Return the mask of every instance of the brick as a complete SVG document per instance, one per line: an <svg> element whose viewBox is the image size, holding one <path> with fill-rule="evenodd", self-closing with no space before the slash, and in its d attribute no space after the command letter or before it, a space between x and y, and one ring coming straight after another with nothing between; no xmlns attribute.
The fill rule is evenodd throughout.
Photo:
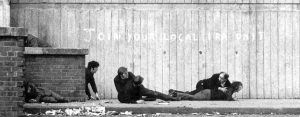
<svg viewBox="0 0 300 117"><path fill-rule="evenodd" d="M12 57L1 57L0 55L0 61L4 61L4 62L8 61L12 61L11 60Z"/></svg>
<svg viewBox="0 0 300 117"><path fill-rule="evenodd" d="M11 51L18 51L23 52L24 50L24 48L22 47L10 47L11 49Z"/></svg>
<svg viewBox="0 0 300 117"><path fill-rule="evenodd" d="M0 76L2 77L3 76L7 76L8 73L6 72L0 71Z"/></svg>
<svg viewBox="0 0 300 117"><path fill-rule="evenodd" d="M6 46L17 46L17 42L15 41L10 41L8 42L4 42L3 45Z"/></svg>
<svg viewBox="0 0 300 117"><path fill-rule="evenodd" d="M4 65L7 66L15 66L16 64L16 62L5 62Z"/></svg>
<svg viewBox="0 0 300 117"><path fill-rule="evenodd" d="M24 52L20 51L16 52L17 57L24 57Z"/></svg>
<svg viewBox="0 0 300 117"><path fill-rule="evenodd" d="M11 56L9 57L15 56L15 52L7 52L7 56Z"/></svg>
<svg viewBox="0 0 300 117"><path fill-rule="evenodd" d="M18 41L17 44L18 47L24 47L24 41Z"/></svg>

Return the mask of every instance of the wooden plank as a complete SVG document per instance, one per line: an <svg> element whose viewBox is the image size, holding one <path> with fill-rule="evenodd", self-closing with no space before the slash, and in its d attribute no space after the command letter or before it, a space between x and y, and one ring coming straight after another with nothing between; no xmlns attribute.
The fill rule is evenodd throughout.
<svg viewBox="0 0 300 117"><path fill-rule="evenodd" d="M39 14L38 9L30 9L32 10L28 10L31 12L29 17L31 17L27 20L25 21L28 22L27 29L28 27L28 34L31 34L38 37L39 35L38 36L39 32L38 28L39 20Z"/></svg>
<svg viewBox="0 0 300 117"><path fill-rule="evenodd" d="M68 18L69 20L68 15L68 10L63 8L62 7L61 16L61 32L62 30L61 35L61 40L60 47L64 48L68 48L69 44L68 37L68 28L69 22ZM85 39L87 41L85 42L86 44L89 39L89 36L87 35ZM80 46L83 47L83 45Z"/></svg>
<svg viewBox="0 0 300 117"><path fill-rule="evenodd" d="M198 35L199 35L198 42L198 52L199 56L198 61L199 61L198 70L198 81L193 83L195 84L194 85L196 85L196 83L200 80L207 78L206 73L206 43L207 39L206 34L206 11L200 10L199 9L198 16L199 14L198 19L199 19L198 30L199 28ZM196 88L196 86L193 87Z"/></svg>
<svg viewBox="0 0 300 117"><path fill-rule="evenodd" d="M263 72L264 84L264 98L268 98L267 99L271 98L271 88L272 90L271 83L271 60L270 56L271 56L270 44L271 38L270 39L271 33L271 26L270 12L268 11L264 13L264 41L263 45L264 47L263 51L264 55L263 54L264 64L263 68L264 74Z"/></svg>
<svg viewBox="0 0 300 117"><path fill-rule="evenodd" d="M250 74L249 79L250 77L249 84L249 94L251 99L253 99L257 98L257 80L256 75L257 71L256 62L257 57L256 54L256 44L257 40L256 24L257 12L253 11L254 10L252 6L251 9L253 9L252 12L249 17L250 29L249 31L250 35L249 43L250 59Z"/></svg>
<svg viewBox="0 0 300 117"><path fill-rule="evenodd" d="M263 53L264 33L263 35L264 27L264 12L262 11L257 11L257 27L256 31L257 37L257 49L256 47L257 53L257 62L256 60L257 66L257 96L259 99L263 99L264 97L264 91L265 93L264 84L264 79L263 75L264 71L263 67L264 63Z"/></svg>
<svg viewBox="0 0 300 117"><path fill-rule="evenodd" d="M118 19L119 21L119 15L118 10L112 10L111 17L111 27L112 43L112 56L111 60L113 61L111 66L112 66L110 70L110 75L107 76L110 78L114 78L114 76L113 74L118 70L119 64L119 50L120 52L119 43L119 24ZM112 98L117 98L117 92L114 86L114 84L111 79L109 82L113 83L110 86L112 90Z"/></svg>
<svg viewBox="0 0 300 117"><path fill-rule="evenodd" d="M228 15L227 11L221 11L221 16L220 19L221 23L220 42L221 40L220 45L220 71L222 71L227 72L228 70L228 58L227 54L228 52L227 48L228 48L227 44L228 38L227 39L228 29L228 25L227 27L228 20L227 22ZM230 78L229 80L231 80Z"/></svg>
<svg viewBox="0 0 300 117"><path fill-rule="evenodd" d="M149 11L148 18L148 56L149 60L148 67L148 73L149 77L148 75L149 81L149 88L153 90L156 90L156 86L155 82L156 84L155 72L156 64L155 60L156 54L155 50L156 46L156 41L154 36L155 32L155 11L151 11L153 10Z"/></svg>
<svg viewBox="0 0 300 117"><path fill-rule="evenodd" d="M163 31L162 26L163 23L162 18L162 11L158 10L160 11L155 11L155 29L154 33L155 35L155 39L156 47L154 48L155 50L155 68L155 77L156 91L162 92L163 91L162 86L163 88L162 80L163 82L163 72L162 74L163 68L162 64L163 56L163 52L162 47L163 41L161 37L162 31Z"/></svg>
<svg viewBox="0 0 300 117"><path fill-rule="evenodd" d="M183 18L185 19L184 25L185 29L183 37L185 41L184 46L184 63L185 69L184 73L185 81L185 90L187 91L191 91L192 89L192 81L191 83L192 77L192 42L193 44L192 35L192 12L190 10L186 10Z"/></svg>
<svg viewBox="0 0 300 117"><path fill-rule="evenodd" d="M105 68L106 68L105 64L106 62L105 57L105 53L106 49L104 46L105 41L104 36L105 28L104 30L105 22L105 14L104 10L96 10L95 12L96 22L96 26L97 26L96 30L97 34L96 45L97 45L96 50L96 54L97 52L96 58L100 65L99 69L97 74L95 74L95 78L97 78L96 83L96 84L98 88L98 93L101 99L105 98L104 97L105 89L105 79L106 75ZM115 73L112 75L116 75L116 71ZM114 87L113 85L112 87Z"/></svg>
<svg viewBox="0 0 300 117"><path fill-rule="evenodd" d="M140 22L141 22L140 19L140 11L133 11L133 34L132 32L133 40L133 55L134 53L133 58L134 66L133 70L136 75L141 75L141 68L140 70L141 66L141 43L140 38L141 40L140 34L141 36L140 25L141 27Z"/></svg>
<svg viewBox="0 0 300 117"><path fill-rule="evenodd" d="M112 52L113 54L112 39L112 31L111 33L112 25L112 11L109 9L105 9L105 27L105 43L104 47L106 48L105 55L105 61L106 59L105 66L105 70L106 74L105 79L105 92L104 97L108 99L112 98L112 90L116 90L114 89L116 88L112 89L112 88L111 75L116 72L111 71L113 63Z"/></svg>
<svg viewBox="0 0 300 117"><path fill-rule="evenodd" d="M18 15L22 14L20 12L19 14L19 9L11 7L11 8L10 12L11 10L10 15L11 15L10 26L14 27L18 27L19 23L18 21L19 19ZM1 13L0 16L2 16ZM1 9L0 11L2 11Z"/></svg>
<svg viewBox="0 0 300 117"><path fill-rule="evenodd" d="M177 74L176 76L177 70L176 70L177 68L177 59L176 55L177 51L176 34L177 24L177 17L176 13L177 14L175 10L171 10L173 11L170 11L170 89L177 89Z"/></svg>
<svg viewBox="0 0 300 117"><path fill-rule="evenodd" d="M271 23L270 27L271 31L271 62L270 60L271 68L271 85L272 89L271 91L272 97L270 98L275 99L279 98L278 86L279 82L278 79L279 79L278 59L278 40L279 39L278 36L279 36L278 33L279 28L278 25L278 12L271 12L271 17L270 21Z"/></svg>
<svg viewBox="0 0 300 117"><path fill-rule="evenodd" d="M285 73L286 72L285 67L285 26L285 19L286 15L285 12L278 12L278 26L279 32L278 30L279 38L279 44L278 48L279 52L278 51L279 57L279 76L278 74L279 80L279 98L281 98L281 99L286 97L286 88L285 90L286 84L285 85L286 80Z"/></svg>
<svg viewBox="0 0 300 117"><path fill-rule="evenodd" d="M213 24L214 26L213 17L213 11L208 11L210 10L206 11L206 44L205 42L206 48L205 52L206 58L206 75L205 77L207 78L212 76L214 72L213 67L214 63L213 58Z"/></svg>
<svg viewBox="0 0 300 117"><path fill-rule="evenodd" d="M38 27L38 37L43 40L47 42L49 42L49 27L48 23L50 22L50 18L49 13L51 11L45 10L41 10L37 13L39 13L39 17L38 18L39 22Z"/></svg>
<svg viewBox="0 0 300 117"><path fill-rule="evenodd" d="M241 13L245 15L242 15L242 25L241 42L241 48L242 62L242 72L243 90L239 93L242 93L242 96L244 99L247 98L249 99L249 89L250 71L250 50L249 42L250 28L250 14L247 14L244 12ZM244 7L248 7L250 6L246 6Z"/></svg>
<svg viewBox="0 0 300 117"><path fill-rule="evenodd" d="M67 31L67 37L66 42L67 40L67 46L65 47L72 48L76 48L78 44L77 41L78 43L78 38L76 37L79 37L75 34L77 34L77 29L78 31L77 27L78 21L76 19L76 15L77 11L76 9L72 9L67 12L68 23L67 21L68 25L67 29L68 33ZM90 33L92 33L92 37L90 42L92 42L89 44L96 44L94 43L93 43L95 36L96 38L95 31L96 30L94 30ZM92 29L94 29L96 28L92 26L96 26L94 25L90 25L93 27ZM92 14L91 16L93 16L95 18Z"/></svg>
<svg viewBox="0 0 300 117"><path fill-rule="evenodd" d="M61 9L53 9L53 23L54 21L53 26L53 31L54 29L53 33L54 32L52 44L54 47L62 47L60 46L61 40L61 35L60 37L61 33Z"/></svg>
<svg viewBox="0 0 300 117"><path fill-rule="evenodd" d="M18 25L17 26L21 27L25 27L25 16L26 18L25 14L25 10L26 12L25 8L18 8L18 21L17 19Z"/></svg>
<svg viewBox="0 0 300 117"><path fill-rule="evenodd" d="M55 39L54 34L55 36L54 32L55 34L55 29L54 31L55 27L54 28L55 24L56 23L58 22L54 22L54 18L55 19L53 16L54 14L54 10L52 9L48 9L47 13L48 11L48 15L47 19L48 17L47 25L49 25L48 34L48 38L47 42L53 47L56 47L55 43Z"/></svg>
<svg viewBox="0 0 300 117"><path fill-rule="evenodd" d="M87 13L90 14L86 17L88 17L88 19L84 21L90 25L88 26L90 30L87 33L86 31L88 38L89 38L87 42L86 42L88 46L90 54L89 53L87 57L86 55L86 63L91 62L89 61L94 61L101 62L96 58L99 53L97 53L97 47L101 45L97 45L97 39L96 41L97 35L97 23L96 19L97 21L96 15L98 14L93 10L91 10ZM67 16L69 21L68 22L68 42L76 42L77 39L75 38L78 36L73 36L73 33L74 35L76 30L75 25L76 25L75 21L70 20L70 18L75 19L76 19L75 17L76 11L69 10L67 14L69 15ZM100 91L100 87L99 86L104 84L99 84L100 80L101 80L99 75L100 68L98 68L99 70L94 75L95 81L97 88L99 96L101 97ZM68 47L68 48L72 48L73 47L71 46L75 44L70 44ZM92 89L88 89L91 91L89 92L93 92L93 90ZM92 93L92 96L96 96L94 95L96 94ZM69 26L72 25L74 26ZM74 29L71 29L72 28Z"/></svg>
<svg viewBox="0 0 300 117"><path fill-rule="evenodd" d="M292 23L293 19L292 12L288 11L287 13L286 11L286 29L285 33L286 41L285 50L286 54L285 59L286 71L285 76L286 74L286 98L293 98L293 76L292 71L293 73L293 67L292 63L293 63L292 59L293 55L293 40L292 33L293 35L292 29L294 24Z"/></svg>
<svg viewBox="0 0 300 117"><path fill-rule="evenodd" d="M162 23L163 21L162 28L163 26L162 33L162 48L163 52L162 61L162 66L163 70L162 74L163 74L162 78L163 78L162 82L163 86L162 84L163 93L168 93L168 91L170 88L170 44L169 46L170 38L170 11L168 10L164 11L163 10L162 17Z"/></svg>
<svg viewBox="0 0 300 117"><path fill-rule="evenodd" d="M236 36L235 37L235 78L236 76L235 80L242 82L243 82L243 77L242 73L243 67L242 68L243 64L243 55L242 50L245 48L241 47L242 43L242 13L241 11L237 11L235 14L235 18L236 18L234 27L235 27ZM242 95L242 93L238 93L236 94L237 98L243 98Z"/></svg>
<svg viewBox="0 0 300 117"><path fill-rule="evenodd" d="M212 37L213 35L212 40L212 48L213 54L212 52L213 60L213 73L219 73L221 70L221 41L220 37L221 31L221 23L220 16L221 14L219 9L215 9L217 10L213 11L213 22Z"/></svg>
<svg viewBox="0 0 300 117"><path fill-rule="evenodd" d="M143 84L147 87L149 87L149 82L148 82L150 78L149 76L148 78L148 12L146 11L141 11L141 75L145 77L147 79L145 79Z"/></svg>
<svg viewBox="0 0 300 117"><path fill-rule="evenodd" d="M294 11L293 14L293 46L293 98L300 98L300 73L299 75L300 69L300 39L299 41L300 35L300 31L299 33L300 27L300 16L299 11Z"/></svg>
<svg viewBox="0 0 300 117"><path fill-rule="evenodd" d="M183 91L185 91L185 82L186 78L184 74L185 72L185 59L184 61L185 53L185 49L184 45L186 41L185 41L184 37L185 33L185 27L183 27L185 22L184 15L185 17L185 13L182 9L181 11L177 11L177 27L179 27L175 30L177 30L177 73L176 71L177 77L177 89Z"/></svg>
<svg viewBox="0 0 300 117"><path fill-rule="evenodd" d="M234 81L236 80L235 73L235 40L236 42L235 38L236 34L234 29L235 21L236 20L238 20L235 17L235 11L228 11L228 18L227 22L228 28L228 35L227 33L228 38L227 42L228 46L227 52L228 54L227 58L228 62L227 64L228 68L228 71L227 71L230 76L229 80Z"/></svg>
<svg viewBox="0 0 300 117"><path fill-rule="evenodd" d="M199 37L199 12L195 10L191 11L191 33L190 31L191 39L191 90L194 90L196 86L197 81L198 83L199 73L199 42L201 39Z"/></svg>

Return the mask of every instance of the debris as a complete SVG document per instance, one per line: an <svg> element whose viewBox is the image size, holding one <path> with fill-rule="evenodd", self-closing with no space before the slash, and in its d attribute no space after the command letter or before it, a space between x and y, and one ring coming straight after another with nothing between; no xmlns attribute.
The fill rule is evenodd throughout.
<svg viewBox="0 0 300 117"><path fill-rule="evenodd" d="M124 112L119 113L122 115L132 115L132 111L126 111Z"/></svg>
<svg viewBox="0 0 300 117"><path fill-rule="evenodd" d="M204 114L207 116L213 116L213 114L207 113Z"/></svg>
<svg viewBox="0 0 300 117"><path fill-rule="evenodd" d="M193 115L198 115L198 113L190 113Z"/></svg>
<svg viewBox="0 0 300 117"><path fill-rule="evenodd" d="M118 115L119 113L115 111L107 111L106 115Z"/></svg>
<svg viewBox="0 0 300 117"><path fill-rule="evenodd" d="M159 101L158 104L161 105L168 105L170 103L166 101Z"/></svg>
<svg viewBox="0 0 300 117"><path fill-rule="evenodd" d="M60 110L49 110L44 113L47 115L57 115L62 114L64 113Z"/></svg>

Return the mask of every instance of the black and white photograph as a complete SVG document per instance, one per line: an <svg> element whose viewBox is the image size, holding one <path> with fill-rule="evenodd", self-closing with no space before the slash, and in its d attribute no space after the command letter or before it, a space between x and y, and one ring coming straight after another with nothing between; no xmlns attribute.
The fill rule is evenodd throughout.
<svg viewBox="0 0 300 117"><path fill-rule="evenodd" d="M300 0L0 0L0 117L92 117L96 116L107 117L223 117L300 117Z"/></svg>

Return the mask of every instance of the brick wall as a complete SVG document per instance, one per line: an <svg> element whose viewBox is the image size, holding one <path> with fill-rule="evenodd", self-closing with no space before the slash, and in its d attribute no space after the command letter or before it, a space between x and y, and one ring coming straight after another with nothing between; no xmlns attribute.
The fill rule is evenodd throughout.
<svg viewBox="0 0 300 117"><path fill-rule="evenodd" d="M25 79L29 79L39 86L47 88L56 92L59 94L72 100L84 101L86 97L85 96L84 86L85 80L85 56L89 51L85 49L65 49L43 48L31 48L25 47L25 66L26 68L24 74Z"/></svg>
<svg viewBox="0 0 300 117"><path fill-rule="evenodd" d="M21 115L22 111L22 104L23 100L22 93L22 88L19 87L22 86L23 67L24 61L23 53L24 51L24 39L26 34L26 30L22 28L0 27L0 116L3 117L11 117Z"/></svg>

